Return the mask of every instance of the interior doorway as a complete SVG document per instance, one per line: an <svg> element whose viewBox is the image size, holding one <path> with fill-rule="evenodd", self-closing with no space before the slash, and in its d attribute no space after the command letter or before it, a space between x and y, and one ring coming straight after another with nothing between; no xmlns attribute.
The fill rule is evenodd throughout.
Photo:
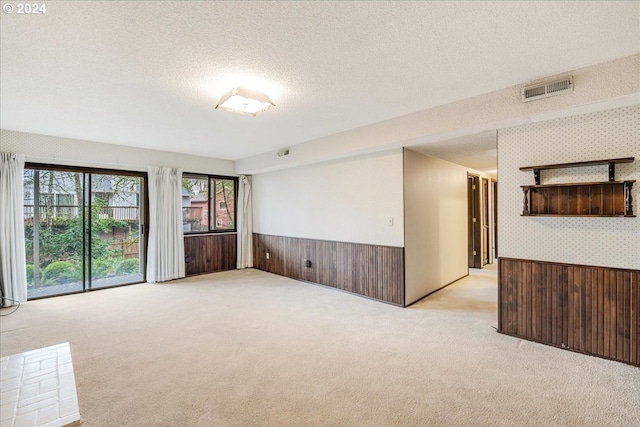
<svg viewBox="0 0 640 427"><path fill-rule="evenodd" d="M469 268L482 268L481 256L482 252L481 240L482 241L481 229L480 184L480 178L476 175L468 175L468 264Z"/></svg>
<svg viewBox="0 0 640 427"><path fill-rule="evenodd" d="M482 237L482 264L483 266L491 262L490 250L491 238L489 222L489 181L486 177L481 179L482 184L481 205L481 221L482 227L481 231Z"/></svg>

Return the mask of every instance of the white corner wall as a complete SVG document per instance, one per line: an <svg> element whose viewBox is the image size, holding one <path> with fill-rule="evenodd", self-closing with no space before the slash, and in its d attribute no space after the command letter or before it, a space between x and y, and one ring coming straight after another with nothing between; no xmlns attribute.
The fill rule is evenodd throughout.
<svg viewBox="0 0 640 427"><path fill-rule="evenodd" d="M0 133L0 151L25 154L28 162L67 165L136 171L147 171L147 165L180 168L187 172L228 175L235 175L235 162L233 161L154 150L66 138L12 131L2 129Z"/></svg>
<svg viewBox="0 0 640 427"><path fill-rule="evenodd" d="M632 192L634 213L639 216L640 184L640 105L626 107L498 130L498 172L499 180L498 246L500 257L618 268L640 269L640 218L538 217L521 217L523 195L520 186L534 184L533 172L523 172L518 169L524 166L551 164L628 157L635 157L635 163L616 165L616 180L636 180ZM541 171L541 183L608 181L608 170L606 166Z"/></svg>
<svg viewBox="0 0 640 427"><path fill-rule="evenodd" d="M404 195L405 217L405 301L406 305L412 304L426 295L468 274L468 245L467 168L408 149L404 149Z"/></svg>
<svg viewBox="0 0 640 427"><path fill-rule="evenodd" d="M402 149L397 149L390 151L349 158L278 171L256 174L253 179L254 232L263 234L400 247L404 246ZM387 225L393 217L393 225Z"/></svg>

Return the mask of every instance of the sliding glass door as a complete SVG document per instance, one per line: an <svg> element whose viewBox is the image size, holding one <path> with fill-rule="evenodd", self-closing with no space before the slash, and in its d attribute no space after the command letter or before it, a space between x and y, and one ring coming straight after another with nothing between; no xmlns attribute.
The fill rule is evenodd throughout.
<svg viewBox="0 0 640 427"><path fill-rule="evenodd" d="M93 173L87 170L67 170L63 168L49 169L27 166L24 177L24 214L27 262L27 297L34 298L77 292L144 281L144 251L143 224L144 176L125 173Z"/></svg>
<svg viewBox="0 0 640 427"><path fill-rule="evenodd" d="M83 287L85 248L84 241L84 209L83 205L84 177L82 173L67 171L25 169L24 178L24 217L27 270L27 296L30 298L82 291Z"/></svg>
<svg viewBox="0 0 640 427"><path fill-rule="evenodd" d="M90 288L100 288L143 281L143 250L141 235L141 209L140 205L142 182L142 178L136 176L92 174L88 177L91 182L91 214L89 223L91 244L90 249Z"/></svg>

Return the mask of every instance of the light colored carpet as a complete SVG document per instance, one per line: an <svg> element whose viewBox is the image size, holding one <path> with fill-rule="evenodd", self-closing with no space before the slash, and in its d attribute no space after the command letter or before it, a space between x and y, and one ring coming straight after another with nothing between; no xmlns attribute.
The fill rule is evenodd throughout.
<svg viewBox="0 0 640 427"><path fill-rule="evenodd" d="M1 318L1 352L2 356L70 341L76 375L80 412L86 426L429 426L539 426L562 425L585 426L640 426L640 369L623 364L560 350L496 333L496 278L484 272L464 279L406 309L253 270L244 270L201 276L168 283L137 285L25 303L15 314Z"/></svg>

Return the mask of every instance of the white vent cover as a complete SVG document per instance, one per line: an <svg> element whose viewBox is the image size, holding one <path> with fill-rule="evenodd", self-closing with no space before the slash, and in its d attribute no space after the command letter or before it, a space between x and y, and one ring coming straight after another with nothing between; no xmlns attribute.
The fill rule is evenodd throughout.
<svg viewBox="0 0 640 427"><path fill-rule="evenodd" d="M524 87L521 90L522 103L558 95L573 91L573 76L570 76L564 79L551 82L545 83Z"/></svg>

